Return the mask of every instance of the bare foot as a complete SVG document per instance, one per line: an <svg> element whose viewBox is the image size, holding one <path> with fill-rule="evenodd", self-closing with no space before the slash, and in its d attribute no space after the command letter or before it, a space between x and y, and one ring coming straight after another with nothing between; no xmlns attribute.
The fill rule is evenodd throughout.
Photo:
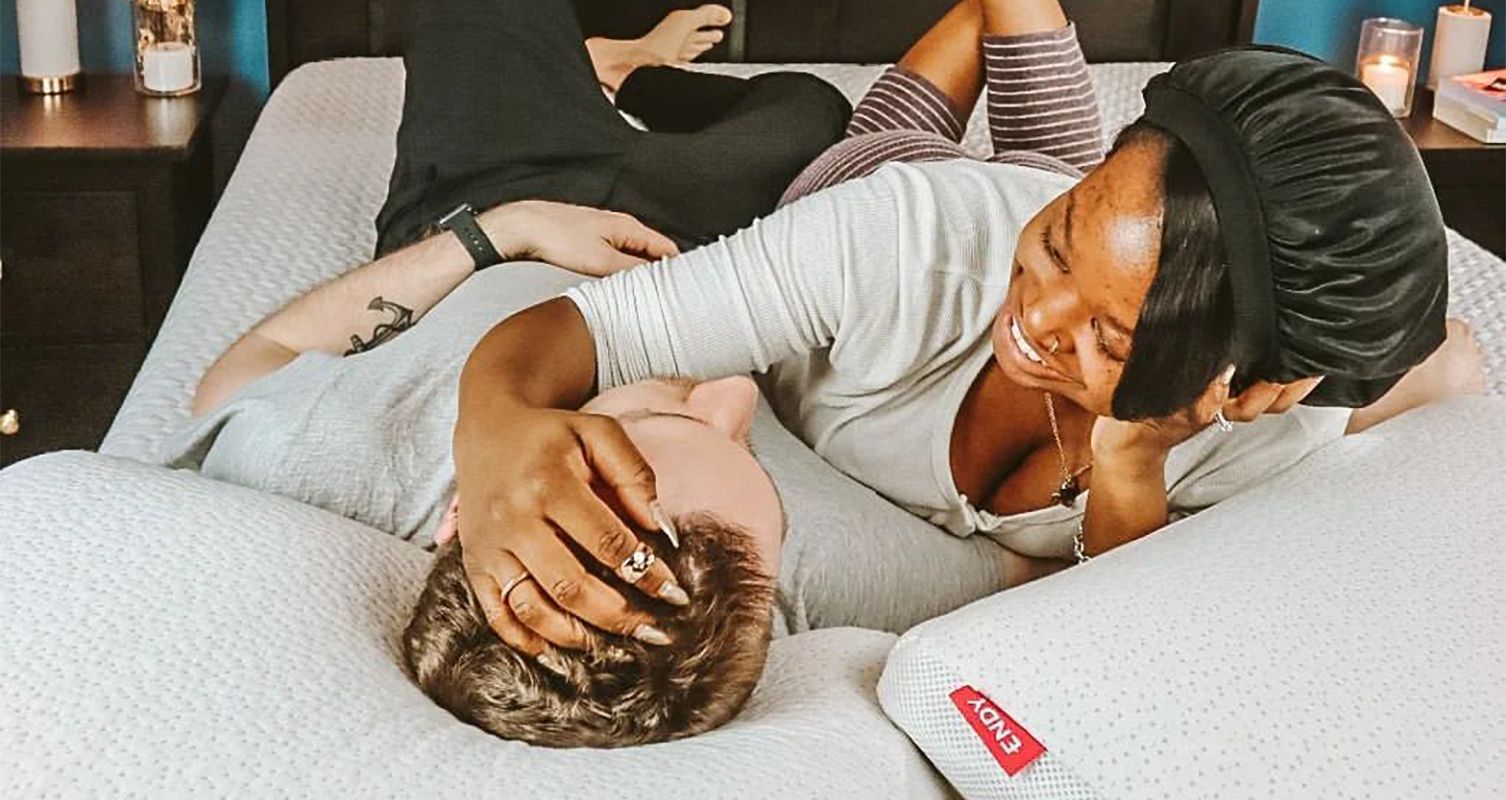
<svg viewBox="0 0 1506 800"><path fill-rule="evenodd" d="M1345 433L1357 433L1414 408L1453 396L1483 394L1485 390L1484 353L1468 323L1457 318L1446 321L1447 335L1445 342L1421 364L1411 370L1381 398L1371 405L1354 411Z"/></svg>
<svg viewBox="0 0 1506 800"><path fill-rule="evenodd" d="M614 93L632 71L642 66L680 66L694 60L721 41L725 34L721 29L732 21L732 11L724 6L710 4L691 9L672 11L649 32L639 39L623 40L592 38L585 42L599 82Z"/></svg>

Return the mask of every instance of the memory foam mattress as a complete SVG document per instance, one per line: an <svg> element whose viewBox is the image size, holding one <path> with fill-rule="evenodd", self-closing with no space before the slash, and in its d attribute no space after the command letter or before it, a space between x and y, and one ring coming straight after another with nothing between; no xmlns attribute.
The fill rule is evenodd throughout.
<svg viewBox="0 0 1506 800"><path fill-rule="evenodd" d="M375 242L373 220L385 197L402 103L403 69L398 59L350 59L309 64L291 73L270 99L196 251L176 299L151 350L100 451L151 461L165 434L185 422L193 387L212 360L245 330L301 292L371 258ZM1490 393L1506 396L1506 267L1498 258L1451 231L1451 313L1471 320L1488 352L1487 367ZM1091 68L1109 138L1141 112L1139 90L1150 76L1167 68L1163 63L1094 64ZM849 65L714 65L703 69L742 76L780 68L808 71L824 77L856 101L884 67ZM976 154L990 150L981 106L969 125L964 144Z"/></svg>

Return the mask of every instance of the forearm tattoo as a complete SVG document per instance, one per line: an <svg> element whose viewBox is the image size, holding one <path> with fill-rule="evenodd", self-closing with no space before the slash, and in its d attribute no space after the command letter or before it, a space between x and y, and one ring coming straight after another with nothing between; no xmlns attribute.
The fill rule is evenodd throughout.
<svg viewBox="0 0 1506 800"><path fill-rule="evenodd" d="M413 326L414 322L413 310L386 300L380 296L375 296L366 307L372 311L384 311L392 315L392 320L377 324L369 339L364 341L357 335L350 336L351 348L343 354L347 356L370 350L394 338L399 334Z"/></svg>

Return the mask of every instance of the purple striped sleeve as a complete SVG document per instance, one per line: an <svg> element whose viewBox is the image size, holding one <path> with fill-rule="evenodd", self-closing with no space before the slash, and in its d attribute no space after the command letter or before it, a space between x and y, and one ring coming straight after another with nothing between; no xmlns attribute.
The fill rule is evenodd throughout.
<svg viewBox="0 0 1506 800"><path fill-rule="evenodd" d="M1055 31L1009 36L986 35L983 40L988 119L996 155L1012 151L1028 151L1052 157L1085 172L1103 160L1104 152L1101 121L1093 84L1075 32L1075 25L1071 24Z"/></svg>

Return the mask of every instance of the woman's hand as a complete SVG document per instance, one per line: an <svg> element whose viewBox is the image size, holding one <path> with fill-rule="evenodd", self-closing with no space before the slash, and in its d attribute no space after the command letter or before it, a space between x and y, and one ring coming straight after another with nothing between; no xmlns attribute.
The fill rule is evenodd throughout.
<svg viewBox="0 0 1506 800"><path fill-rule="evenodd" d="M630 215L555 202L530 200L510 203L493 208L478 216L478 223L506 260L538 260L590 276L602 277L649 260L678 255L678 247L668 237L646 226Z"/></svg>
<svg viewBox="0 0 1506 800"><path fill-rule="evenodd" d="M1286 384L1258 381L1233 398L1229 396L1233 367L1212 382L1195 404L1167 417L1137 421L1126 421L1103 417L1097 419L1091 434L1093 461L1092 490L1082 531L1082 544L1087 555L1096 555L1149 534L1166 524L1168 513L1164 472L1168 451L1213 423L1218 410L1231 422L1250 422L1267 413L1284 413L1311 392L1322 378L1309 378Z"/></svg>
<svg viewBox="0 0 1506 800"><path fill-rule="evenodd" d="M457 423L454 446L459 504L459 532L466 572L489 624L508 645L547 661L547 643L569 648L586 648L592 637L585 624L654 644L670 642L651 617L586 568L570 545L621 576L624 564L640 546L639 539L592 487L596 484L642 527L660 526L653 473L616 421L606 416L531 407L499 400L487 412L484 423ZM647 595L682 605L688 601L664 563L655 561L634 584Z"/></svg>
<svg viewBox="0 0 1506 800"><path fill-rule="evenodd" d="M1215 421L1216 413L1221 410L1229 422L1251 422L1263 415L1283 413L1305 398L1321 381L1321 377L1309 378L1283 384L1266 381L1258 381L1233 398L1229 393L1234 369L1231 365L1219 378L1213 381L1194 404L1169 416L1147 420L1127 421L1106 417L1098 418L1090 436L1095 465L1101 460L1117 461L1124 459L1138 462L1161 459L1175 446L1189 439Z"/></svg>

